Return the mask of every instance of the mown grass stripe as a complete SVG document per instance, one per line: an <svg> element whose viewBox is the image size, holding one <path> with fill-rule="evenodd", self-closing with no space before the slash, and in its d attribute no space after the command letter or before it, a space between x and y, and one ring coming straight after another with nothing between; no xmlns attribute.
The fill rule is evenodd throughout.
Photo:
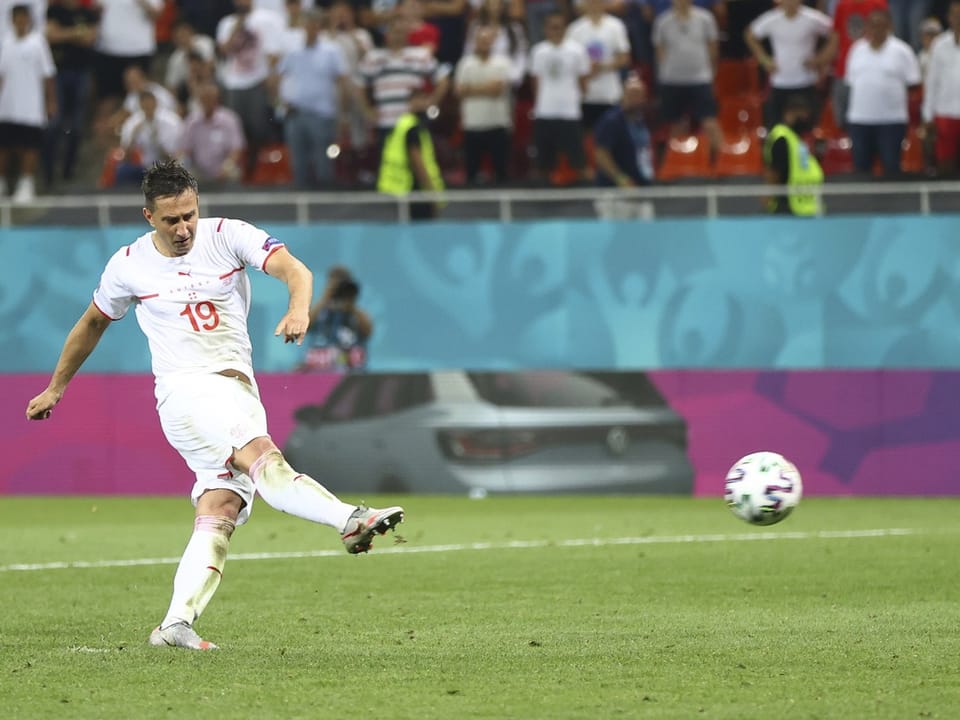
<svg viewBox="0 0 960 720"><path fill-rule="evenodd" d="M756 532L750 533L655 536L553 540L536 540L500 542L485 542L421 546L399 545L375 549L375 554L406 554L493 550L592 547L661 544L707 543L788 540L837 539L857 539L902 536L920 534L925 531L907 528L880 528L873 529L802 532ZM11 572L169 565L178 564L180 557L162 557L87 561L70 561L0 565L0 572ZM242 561L336 557L348 557L342 549L259 553L236 553L229 556L230 562Z"/></svg>

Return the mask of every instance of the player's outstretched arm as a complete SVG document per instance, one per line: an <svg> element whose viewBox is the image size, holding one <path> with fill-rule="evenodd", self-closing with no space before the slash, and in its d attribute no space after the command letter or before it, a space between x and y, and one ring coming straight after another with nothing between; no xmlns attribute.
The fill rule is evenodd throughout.
<svg viewBox="0 0 960 720"><path fill-rule="evenodd" d="M42 420L49 417L53 408L60 400L69 382L96 346L111 321L100 312L92 302L67 336L57 364L46 389L29 402L26 412L27 419Z"/></svg>
<svg viewBox="0 0 960 720"><path fill-rule="evenodd" d="M309 313L313 290L313 277L311 271L285 248L281 248L270 256L264 269L269 274L283 281L287 286L290 297L287 311L276 327L275 336L284 336L284 343L295 342L302 345L309 324Z"/></svg>

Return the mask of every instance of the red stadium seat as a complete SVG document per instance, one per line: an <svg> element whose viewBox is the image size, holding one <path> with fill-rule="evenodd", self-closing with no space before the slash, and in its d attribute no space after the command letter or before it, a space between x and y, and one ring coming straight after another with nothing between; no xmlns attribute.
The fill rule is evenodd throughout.
<svg viewBox="0 0 960 720"><path fill-rule="evenodd" d="M763 126L763 100L759 94L745 94L734 96L726 96L719 100L718 117L718 122L723 132L727 134L738 134L744 131L752 133Z"/></svg>
<svg viewBox="0 0 960 720"><path fill-rule="evenodd" d="M723 59L719 61L714 86L718 100L729 97L747 94L756 94L760 92L760 84L758 66L753 58L743 60L735 59Z"/></svg>
<svg viewBox="0 0 960 720"><path fill-rule="evenodd" d="M291 184L293 180L288 151L284 144L271 144L260 148L254 168L248 180L251 185L284 185Z"/></svg>
<svg viewBox="0 0 960 720"><path fill-rule="evenodd" d="M658 179L666 181L687 178L708 178L713 177L714 173L710 160L709 140L703 135L690 135L672 138L668 141L663 160L657 174Z"/></svg>
<svg viewBox="0 0 960 720"><path fill-rule="evenodd" d="M762 140L757 134L745 132L737 135L726 135L717 155L715 168L716 176L721 177L748 176L758 176L763 174Z"/></svg>
<svg viewBox="0 0 960 720"><path fill-rule="evenodd" d="M826 140L826 148L823 156L820 160L824 175L848 174L853 172L852 144L849 137L845 136L839 138Z"/></svg>
<svg viewBox="0 0 960 720"><path fill-rule="evenodd" d="M907 134L902 144L901 166L902 172L918 174L923 173L927 170L924 154L924 144L922 139L918 135L916 126L908 129Z"/></svg>
<svg viewBox="0 0 960 720"><path fill-rule="evenodd" d="M132 151L128 157L124 150L120 147L113 147L107 151L98 184L98 188L110 188L115 186L116 182L116 176L118 165L126 160L134 164L138 164L141 162L139 154L136 150Z"/></svg>

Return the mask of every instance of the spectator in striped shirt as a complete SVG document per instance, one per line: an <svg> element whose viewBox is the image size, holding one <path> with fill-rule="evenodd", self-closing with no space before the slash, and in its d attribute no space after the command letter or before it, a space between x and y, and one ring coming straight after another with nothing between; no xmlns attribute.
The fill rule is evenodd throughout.
<svg viewBox="0 0 960 720"><path fill-rule="evenodd" d="M438 105L448 91L450 68L438 63L428 48L407 45L409 23L402 16L394 16L388 23L385 35L385 47L371 49L360 63L360 72L365 81L369 106L368 113L376 124L378 144L382 146L383 141L395 125L398 118L408 110L409 101L414 92L434 85L430 97L432 105Z"/></svg>

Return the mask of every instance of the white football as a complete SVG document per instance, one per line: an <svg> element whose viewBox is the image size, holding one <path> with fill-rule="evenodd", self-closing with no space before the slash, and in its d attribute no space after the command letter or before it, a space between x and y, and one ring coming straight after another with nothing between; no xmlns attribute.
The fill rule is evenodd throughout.
<svg viewBox="0 0 960 720"><path fill-rule="evenodd" d="M725 482L725 500L727 505L736 516L749 523L757 525L772 525L786 518L798 504L802 496L802 479L795 465L778 453L770 452L757 452L745 456L736 462L727 474Z"/></svg>

